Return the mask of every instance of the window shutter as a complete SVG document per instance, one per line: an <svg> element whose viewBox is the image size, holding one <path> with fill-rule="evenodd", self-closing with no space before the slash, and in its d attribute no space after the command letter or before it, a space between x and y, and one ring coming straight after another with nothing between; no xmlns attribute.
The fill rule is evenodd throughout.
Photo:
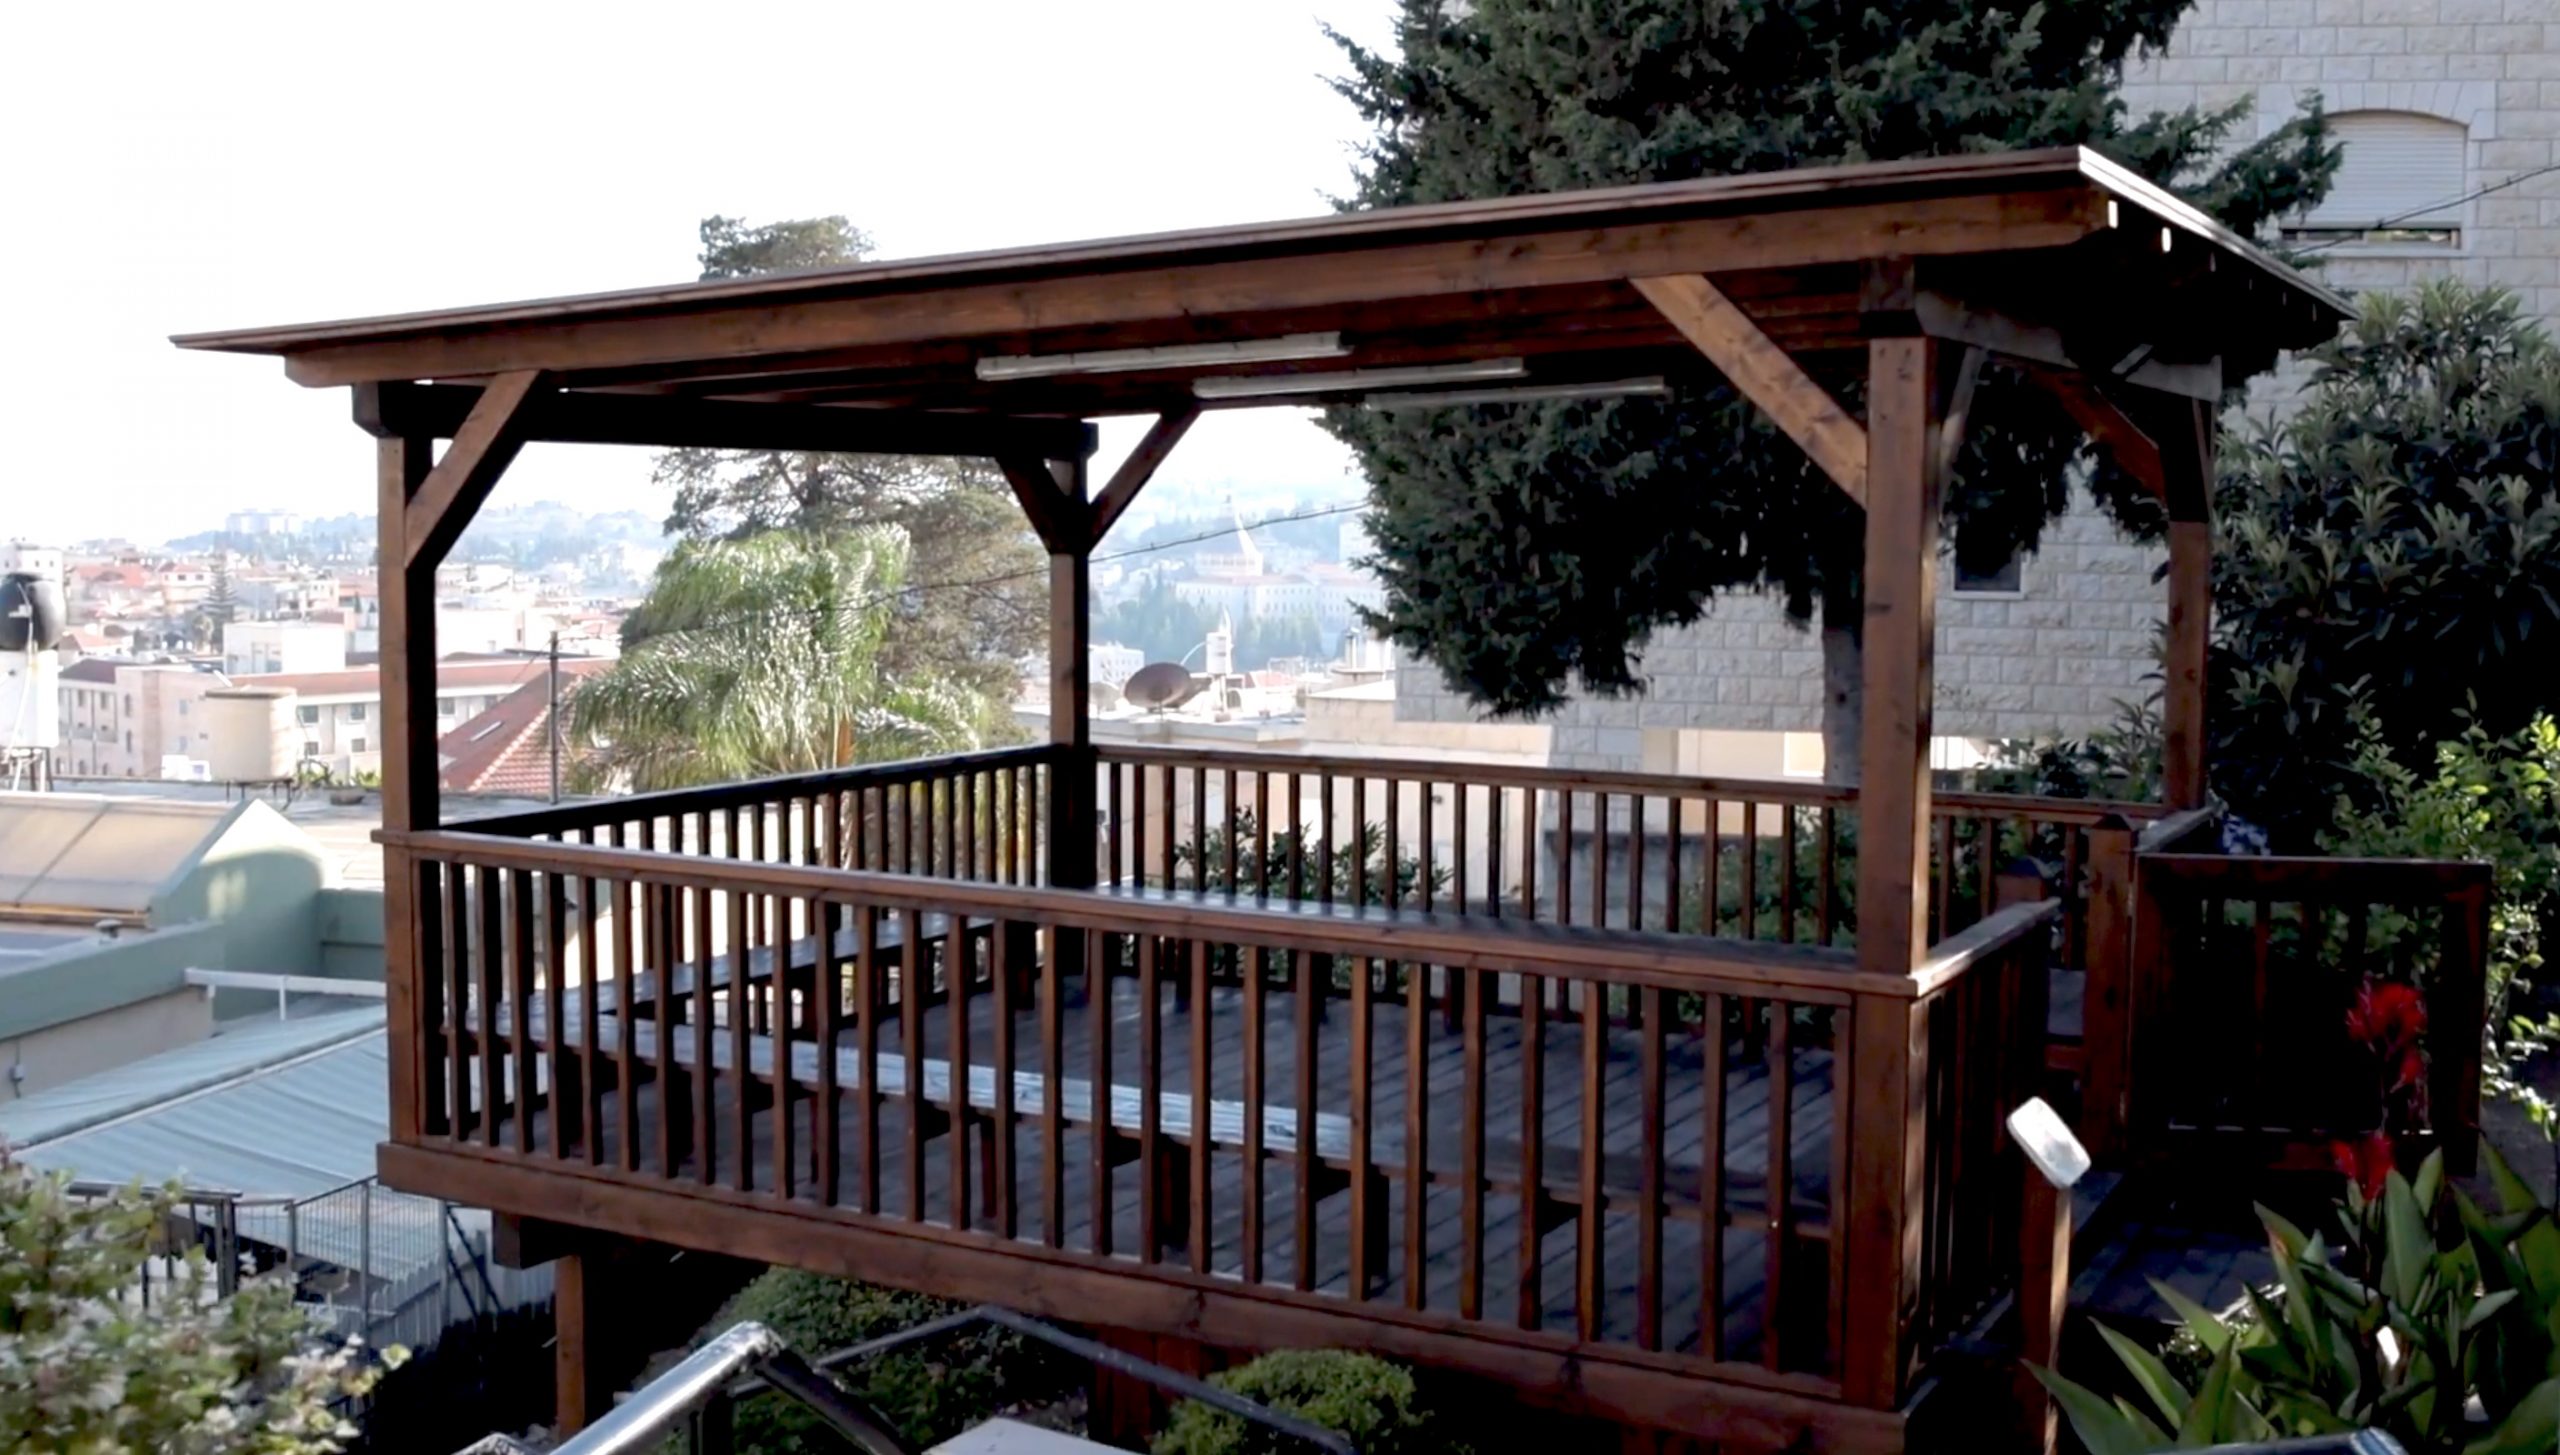
<svg viewBox="0 0 2560 1455"><path fill-rule="evenodd" d="M2328 197L2298 224L2312 229L2370 229L2385 225L2414 228L2459 226L2461 220L2458 200L2468 189L2467 130L2462 124L2437 117L2402 112L2362 111L2331 116L2329 124L2346 149Z"/></svg>

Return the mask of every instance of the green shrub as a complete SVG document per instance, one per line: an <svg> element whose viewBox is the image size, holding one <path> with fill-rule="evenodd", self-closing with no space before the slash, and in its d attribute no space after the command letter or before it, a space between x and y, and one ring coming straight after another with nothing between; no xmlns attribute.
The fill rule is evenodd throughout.
<svg viewBox="0 0 2560 1455"><path fill-rule="evenodd" d="M1433 1419L1423 1407L1411 1372L1373 1356L1337 1349L1273 1352L1211 1378L1217 1386L1271 1408L1348 1436L1364 1455L1443 1455L1454 1448L1434 1432ZM1301 1455L1306 1446L1266 1427L1191 1400L1176 1406L1164 1432L1153 1443L1153 1455Z"/></svg>
<svg viewBox="0 0 2560 1455"><path fill-rule="evenodd" d="M2560 1439L2560 1223L2489 1147L2483 1147L2499 1206L2486 1212L2444 1181L2440 1154L2428 1157L2413 1181L2394 1170L2375 1176L2373 1195L2350 1183L2335 1245L2262 1210L2279 1279L2271 1291L2250 1290L2246 1318L2224 1320L2155 1282L2209 1360L2193 1381L2115 1330L2099 1325L2141 1398L2107 1398L2052 1371L2038 1370L2090 1455L2111 1455L2377 1428L2392 1434L2411 1455L2516 1455L2550 1451Z"/></svg>
<svg viewBox="0 0 2560 1455"><path fill-rule="evenodd" d="M979 1329L865 1362L836 1373L839 1380L919 1448L938 1443L1014 1404L1049 1397L1073 1376L1061 1361L1009 1334ZM740 1321L762 1322L811 1359L958 1311L960 1304L796 1270L775 1268L757 1278L733 1300L717 1324L722 1329ZM843 1444L798 1404L766 1393L743 1402L735 1414L736 1448L744 1455L837 1455Z"/></svg>

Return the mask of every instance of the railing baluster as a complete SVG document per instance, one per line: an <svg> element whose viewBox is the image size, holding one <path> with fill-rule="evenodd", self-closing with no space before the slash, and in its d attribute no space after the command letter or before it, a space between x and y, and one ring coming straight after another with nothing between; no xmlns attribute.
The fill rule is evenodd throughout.
<svg viewBox="0 0 2560 1455"><path fill-rule="evenodd" d="M1334 897L1335 845L1336 826L1334 811L1337 784L1331 772L1324 772L1318 778L1320 801L1318 812L1318 881L1316 897L1320 903L1330 905Z"/></svg>
<svg viewBox="0 0 2560 1455"><path fill-rule="evenodd" d="M1065 1074L1061 961L1071 934L1082 940L1082 933L1050 924L1040 930L1043 948L1039 1015L1043 1107L1041 1131L1043 1240L1052 1250L1065 1247L1064 1083Z"/></svg>
<svg viewBox="0 0 2560 1455"><path fill-rule="evenodd" d="M1666 797L1666 831L1664 877L1664 907L1661 924L1664 933L1678 933L1683 930L1683 885L1681 870L1686 800L1676 794Z"/></svg>
<svg viewBox="0 0 2560 1455"><path fill-rule="evenodd" d="M1794 1068L1792 1052L1792 1006L1783 999L1767 1000L1770 1025L1766 1046L1769 1094L1767 1171L1763 1189L1767 1242L1764 1284L1763 1363L1773 1371L1784 1364L1785 1278L1793 1233L1792 1204L1792 1140Z"/></svg>
<svg viewBox="0 0 2560 1455"><path fill-rule="evenodd" d="M565 1160L569 1156L571 1123L584 1103L584 1085L574 1100L563 1095L572 1077L565 1043L569 1035L565 980L568 934L565 895L566 881L558 874L545 874L538 877L542 927L542 980L545 999L543 1033L549 1073L549 1148L552 1158Z"/></svg>
<svg viewBox="0 0 2560 1455"><path fill-rule="evenodd" d="M838 901L821 897L812 904L815 938L810 1020L816 1049L817 1088L812 1113L812 1183L820 1206L835 1206L839 1200L840 1101L837 1064L844 963L839 957L838 946L846 915Z"/></svg>
<svg viewBox="0 0 2560 1455"><path fill-rule="evenodd" d="M1086 932L1087 991L1090 1045L1089 1102L1092 1180L1091 1215L1091 1252L1098 1257L1111 1257L1114 1247L1113 1157L1115 1153L1112 1096L1114 1068L1112 1050L1113 995L1109 956L1115 947L1113 941L1099 931Z"/></svg>
<svg viewBox="0 0 2560 1455"><path fill-rule="evenodd" d="M731 1180L735 1189L744 1193L754 1188L752 1021L751 993L754 977L756 897L735 888L726 892L728 933L726 1006L730 1035L730 1065L726 1073L732 1087L735 1144Z"/></svg>
<svg viewBox="0 0 2560 1455"><path fill-rule="evenodd" d="M875 1217L883 1216L881 1189L881 1102L879 1036L880 1011L886 1000L878 940L881 915L876 905L862 903L852 906L856 945L855 1030L859 1061L861 1115L858 1119L861 1205L863 1213Z"/></svg>
<svg viewBox="0 0 2560 1455"><path fill-rule="evenodd" d="M1837 1005L1830 1010L1830 1165L1824 1217L1828 1231L1827 1343L1828 1359L1825 1368L1836 1376L1844 1360L1846 1347L1847 1281L1849 1275L1846 1191L1851 1177L1850 1159L1856 1131L1847 1118L1856 1073L1852 1060L1853 1037L1847 1033L1851 1010ZM2034 1049L2040 1063L2041 1042Z"/></svg>
<svg viewBox="0 0 2560 1455"><path fill-rule="evenodd" d="M1569 786L1559 793L1559 818L1560 848L1556 888L1557 898L1556 920L1560 924L1569 925L1574 922L1573 895L1573 858L1576 827L1575 794Z"/></svg>
<svg viewBox="0 0 2560 1455"><path fill-rule="evenodd" d="M1488 783L1485 787L1486 810L1485 859L1485 914L1497 919L1502 918L1506 894L1503 875L1505 860L1504 807L1505 791L1500 785Z"/></svg>
<svg viewBox="0 0 2560 1455"><path fill-rule="evenodd" d="M1214 1046L1209 946L1205 938L1190 941L1190 1043L1188 1055L1191 1087L1187 1228L1192 1272L1203 1275L1210 1273L1212 1156L1210 1111L1213 1094L1213 1064ZM1195 822L1205 822L1205 802L1195 798ZM1195 854L1195 870L1205 862ZM1202 784L1195 777L1195 795Z"/></svg>
<svg viewBox="0 0 2560 1455"><path fill-rule="evenodd" d="M1316 1205L1315 1175L1318 1165L1316 1103L1320 1054L1316 956L1300 949L1289 954L1295 971L1297 1026L1293 1063L1295 1075L1295 1121L1293 1147L1296 1198L1294 1210L1295 1275L1297 1288L1306 1292L1316 1287Z"/></svg>
<svg viewBox="0 0 2560 1455"><path fill-rule="evenodd" d="M1244 1114L1240 1191L1242 1260L1239 1275L1248 1286L1263 1281L1265 1120L1267 1104L1266 1089L1265 993L1268 971L1268 951L1261 946L1237 946L1240 973Z"/></svg>
<svg viewBox="0 0 2560 1455"><path fill-rule="evenodd" d="M973 940L965 916L954 912L949 919L942 952L948 1017L947 1094L949 1125L947 1129L949 1227L966 1232L972 1225L969 1133L972 1120L970 997L973 978Z"/></svg>
<svg viewBox="0 0 2560 1455"><path fill-rule="evenodd" d="M716 1182L716 1070L712 1000L713 927L711 890L697 887L692 891L690 985L687 1008L693 1025L692 1116L698 1180L706 1186Z"/></svg>
<svg viewBox="0 0 2560 1455"><path fill-rule="evenodd" d="M1743 831L1740 847L1740 892L1738 937L1747 940L1760 939L1758 916L1758 881L1760 826L1760 803L1747 799L1741 803Z"/></svg>
<svg viewBox="0 0 2560 1455"><path fill-rule="evenodd" d="M1791 944L1797 939L1795 927L1798 885L1798 856L1797 845L1798 807L1794 803L1780 804L1780 901L1778 927L1778 940Z"/></svg>
<svg viewBox="0 0 2560 1455"><path fill-rule="evenodd" d="M1176 846L1179 841L1179 782L1173 765L1168 763L1162 767L1163 806L1159 850L1160 885L1169 891L1175 885Z"/></svg>
<svg viewBox="0 0 2560 1455"><path fill-rule="evenodd" d="M419 1133L428 1139L448 1136L454 1119L444 1091L445 1065L452 1060L459 1020L448 1011L449 947L442 868L433 860L412 856L398 872L405 872L413 889L412 909L418 952L415 968L419 990L415 1013L423 1058L419 1097ZM401 926L389 926L389 933L401 933ZM394 1127L395 1136L407 1129Z"/></svg>
<svg viewBox="0 0 2560 1455"><path fill-rule="evenodd" d="M1711 990L1701 996L1701 1128L1699 1201L1701 1222L1700 1267L1700 1357L1711 1362L1723 1359L1723 1250L1726 1221L1725 1193L1727 997Z"/></svg>
<svg viewBox="0 0 2560 1455"><path fill-rule="evenodd" d="M1577 1329L1582 1340L1599 1339L1603 1325L1605 1288L1605 1207L1603 1185L1608 1037L1607 1007L1609 992L1605 982L1584 983L1581 1029L1582 1059L1579 1165L1580 1218L1577 1233Z"/></svg>
<svg viewBox="0 0 2560 1455"><path fill-rule="evenodd" d="M1351 898L1354 906L1364 906L1370 903L1368 876L1369 845L1366 836L1366 777L1355 774L1350 781L1351 865ZM1393 873L1391 860L1387 872L1391 882Z"/></svg>
<svg viewBox="0 0 2560 1455"><path fill-rule="evenodd" d="M1138 1089L1139 1260L1150 1265L1158 1262L1162 1241L1161 1093L1163 1089L1162 1004L1159 981L1159 936L1141 933L1136 939L1139 1050Z"/></svg>
<svg viewBox="0 0 2560 1455"><path fill-rule="evenodd" d="M600 997L609 978L604 968L600 897L608 882L598 877L580 878L581 935L579 1012L580 1046L581 1131L585 1160L592 1166L603 1162L603 1132L601 1086L599 1075ZM601 830L588 835L592 845Z"/></svg>
<svg viewBox="0 0 2560 1455"><path fill-rule="evenodd" d="M1239 893L1242 887L1237 880L1238 846L1238 777L1233 767L1223 770L1221 789L1224 837L1222 842L1221 883L1229 894ZM1202 863L1202 872L1206 872L1206 859Z"/></svg>
<svg viewBox="0 0 2560 1455"><path fill-rule="evenodd" d="M1270 778L1268 770L1257 770L1254 775L1255 782L1256 890L1258 897L1267 899L1270 893L1274 828L1270 812Z"/></svg>
<svg viewBox="0 0 2560 1455"><path fill-rule="evenodd" d="M1422 779L1417 784L1418 800L1417 807L1420 844L1417 887L1420 893L1422 910L1428 912L1436 908L1438 861L1434 824L1437 789L1434 779Z"/></svg>
<svg viewBox="0 0 2560 1455"><path fill-rule="evenodd" d="M1833 806L1826 804L1819 809L1819 842L1817 852L1817 943L1827 946L1834 944L1836 930L1836 849L1837 812Z"/></svg>
<svg viewBox="0 0 2560 1455"><path fill-rule="evenodd" d="M683 914L682 891L673 885L643 886L644 894L654 892L658 908L647 917L654 930L649 939L656 1004L653 1031L658 1097L658 1176L671 1181L677 1176L682 1149L676 1132L686 1119L691 1091L691 1079L679 1079L676 1070L675 981L682 950Z"/></svg>
<svg viewBox="0 0 2560 1455"><path fill-rule="evenodd" d="M1288 839L1287 896L1293 900L1306 897L1304 816L1301 795L1302 774L1292 770L1287 776Z"/></svg>
<svg viewBox="0 0 2560 1455"><path fill-rule="evenodd" d="M503 950L503 969L509 1021L508 1045L514 1080L512 1115L515 1149L519 1155L531 1155L534 1144L532 1120L539 1095L529 1022L534 988L534 923L531 873L514 869L506 875L507 927Z"/></svg>
<svg viewBox="0 0 2560 1455"><path fill-rule="evenodd" d="M1723 858L1722 801L1711 795L1704 800L1705 835L1704 900L1702 907L1703 930L1709 937L1722 934L1721 869Z"/></svg>
<svg viewBox="0 0 2560 1455"><path fill-rule="evenodd" d="M1191 862L1194 889L1205 887L1208 864L1207 848L1208 801L1207 794L1208 778L1204 763L1194 766L1192 779L1191 838Z"/></svg>
<svg viewBox="0 0 2560 1455"><path fill-rule="evenodd" d="M1486 998L1499 980L1471 966L1454 966L1450 973L1463 982L1463 1067L1461 1147L1461 1228L1459 1316L1471 1320L1483 1317L1485 1253L1485 1140L1488 1111L1486 1103ZM1452 985L1452 994L1461 994L1461 986Z"/></svg>
<svg viewBox="0 0 2560 1455"><path fill-rule="evenodd" d="M1432 967L1420 962L1404 963L1406 1043L1403 1088L1405 1169L1403 1247L1406 1307L1418 1310L1426 1305L1428 1276L1427 1226L1431 1168L1428 1155L1431 1092L1430 989ZM1446 994L1453 1002L1457 992L1455 967L1444 967Z"/></svg>
<svg viewBox="0 0 2560 1455"><path fill-rule="evenodd" d="M1628 795L1630 813L1626 897L1626 928L1640 931L1645 925L1644 896L1646 879L1647 833L1649 797L1640 793Z"/></svg>
<svg viewBox="0 0 2560 1455"><path fill-rule="evenodd" d="M926 943L921 911L909 906L900 916L901 942L897 986L903 1073L902 1098L906 1111L904 1158L906 1181L904 1215L908 1222L920 1222L925 1218L924 1091L923 1064L923 1012L931 969L931 952Z"/></svg>
<svg viewBox="0 0 2560 1455"><path fill-rule="evenodd" d="M1543 1168L1545 1017L1545 992L1541 977L1526 974L1519 976L1519 1007L1521 1058L1520 1238L1515 1320L1522 1329L1538 1329L1543 1321L1543 1228L1546 1198Z"/></svg>
<svg viewBox="0 0 2560 1455"><path fill-rule="evenodd" d="M446 928L442 949L447 986L446 1001L452 1033L447 1049L447 1083L450 1108L449 1133L455 1142L467 1142L473 1129L485 1119L485 1100L475 1109L471 1068L473 997L470 992L472 958L471 931L473 922L468 871L461 862L448 860L441 867L444 888L442 905Z"/></svg>
<svg viewBox="0 0 2560 1455"><path fill-rule="evenodd" d="M1366 1301L1384 1270L1375 1260L1385 1213L1375 1194L1384 1185L1378 1180L1372 1158L1374 1095L1374 1023L1372 999L1375 963L1364 956L1351 960L1349 1060L1349 1297L1355 1302Z"/></svg>
<svg viewBox="0 0 2560 1455"><path fill-rule="evenodd" d="M1641 1032L1639 1080L1641 1144L1638 1199L1636 1343L1643 1349L1660 1349L1662 1341L1664 1186L1665 1141L1668 1133L1665 1102L1666 1007L1662 990L1648 985L1637 992L1641 1005Z"/></svg>
<svg viewBox="0 0 2560 1455"><path fill-rule="evenodd" d="M1474 913L1474 905L1469 893L1470 850L1472 842L1468 831L1469 785L1461 780L1452 779L1450 785L1453 798L1452 813L1452 857L1454 861L1453 904L1461 915Z"/></svg>
<svg viewBox="0 0 2560 1455"><path fill-rule="evenodd" d="M1539 918L1537 903L1537 867L1540 856L1540 792L1534 787L1522 787L1521 792L1522 811L1521 816L1522 829L1519 883L1520 914L1522 918L1534 922Z"/></svg>
<svg viewBox="0 0 2560 1455"><path fill-rule="evenodd" d="M1030 968L1018 962L1017 943L1029 943L1018 922L998 917L990 934L993 1051L994 1065L989 1134L994 1142L993 1164L996 1232L1009 1241L1020 1236L1017 1178L1016 1113L1017 1061L1015 1017L1017 1013L1016 980Z"/></svg>

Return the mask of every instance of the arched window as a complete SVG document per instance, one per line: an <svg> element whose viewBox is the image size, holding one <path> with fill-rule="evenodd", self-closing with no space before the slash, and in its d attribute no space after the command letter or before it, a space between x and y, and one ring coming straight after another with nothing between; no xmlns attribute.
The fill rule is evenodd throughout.
<svg viewBox="0 0 2560 1455"><path fill-rule="evenodd" d="M2435 116L2400 111L2366 110L2340 113L2329 118L2333 135L2345 150L2328 196L2315 208L2284 226L2284 238L2291 243L2458 247L2470 190L2468 132L2462 123Z"/></svg>

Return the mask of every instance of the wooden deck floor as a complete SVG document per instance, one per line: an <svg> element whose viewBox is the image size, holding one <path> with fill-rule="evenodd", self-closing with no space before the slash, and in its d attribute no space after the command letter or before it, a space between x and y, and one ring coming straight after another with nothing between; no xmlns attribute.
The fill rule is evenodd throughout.
<svg viewBox="0 0 2560 1455"><path fill-rule="evenodd" d="M1527 1323L1562 1333L1577 1330L1583 1051L1580 1019L1549 1013L1542 1062L1544 1229L1523 1239L1530 1201L1520 1190L1527 1069L1521 1019L1510 1006L1486 1015L1484 1085L1486 1142L1480 1317L1519 1323L1521 1282L1534 1289ZM1461 1135L1467 1069L1463 1043L1431 1009L1419 1069L1408 1056L1406 1005L1380 996L1371 1013L1370 1163L1382 1171L1383 1264L1368 1297L1459 1312L1466 1269ZM1294 1156L1262 1159L1258 1242L1263 1280L1350 1297L1352 1191L1339 1170L1340 1137L1353 1112L1351 1002L1324 998L1315 1035L1316 1106L1327 1127L1325 1156L1303 1181ZM1733 1037L1725 1059L1723 1180L1728 1225L1719 1245L1722 1357L1759 1360L1770 1297L1764 1187L1769 1170L1770 1068ZM1832 1064L1818 1027L1797 1027L1788 1158L1796 1230L1782 1273L1789 1368L1822 1358L1832 1151ZM1662 1345L1699 1352L1707 1239L1697 1210L1706 1135L1702 1039L1692 1025L1666 1035ZM1638 1334L1642 1057L1638 1032L1612 1027L1605 1050L1599 1339L1634 1342ZM1041 1120L1021 1118L1013 1132L1018 1237L1090 1252L1103 1221L1095 1179L1107 1177L1108 1246L1114 1257L1140 1259L1146 1169L1135 1159L1098 1173L1089 1119L1061 1132L1062 1224L1046 1227L1042 1197L1050 1175ZM909 1186L910 1103L882 1097L874 1135L862 1096L842 1094L836 1114L840 1160L836 1205L953 1223L954 1159L926 1103L919 1208ZM1237 1142L1213 1139L1208 1196L1209 1270L1223 1277L1245 1276L1247 1162ZM1284 1123L1295 1119L1300 1058L1296 998L1277 985L1264 992L1264 1104ZM1221 1103L1246 1101L1245 990L1225 985L1208 996L1210 1096ZM1122 1088L1142 1085L1146 1004L1134 978L1113 980L1109 1021L1111 1081ZM1160 1089L1190 1091L1194 1009L1169 984L1157 986ZM702 1177L700 1156L681 1146L672 1168L659 1163L660 1086L644 1076L637 1089L640 1169L690 1182ZM794 1196L814 1200L813 1093L807 1046L792 1105ZM1063 1068L1080 1087L1093 1072L1096 1016L1071 985L1061 1019ZM1407 1108L1418 1090L1428 1121L1419 1256L1408 1245ZM717 1077L712 1160L721 1183L737 1180L737 1079ZM750 1090L751 1185L769 1193L776 1184L771 1097ZM993 999L983 988L971 998L967 1052L972 1066L989 1066L995 1045ZM1017 1078L1043 1075L1040 1017L1027 1005L1014 1018ZM922 1007L921 1057L954 1060L949 1007ZM892 1077L906 1055L894 1006L879 1022L880 1054ZM602 1152L608 1162L624 1155L617 1095L603 1095ZM839 1041L840 1084L861 1083L859 1046L848 1023ZM977 1228L994 1226L973 1186L965 1216ZM982 1148L971 1143L961 1175L982 1183ZM1302 1194L1313 1233L1303 1261L1298 1232ZM1170 1238L1158 1258L1187 1264L1189 1248ZM530 1127L536 1148L551 1147L547 1113ZM1168 1116L1165 1133L1187 1140L1189 1127ZM512 1124L496 1129L500 1145L513 1145Z"/></svg>

